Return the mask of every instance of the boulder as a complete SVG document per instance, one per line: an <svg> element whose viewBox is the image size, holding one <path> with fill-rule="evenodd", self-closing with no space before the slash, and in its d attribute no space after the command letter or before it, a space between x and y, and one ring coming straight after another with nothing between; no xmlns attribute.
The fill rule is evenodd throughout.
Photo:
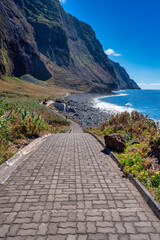
<svg viewBox="0 0 160 240"><path fill-rule="evenodd" d="M55 99L57 100L54 102L59 103L63 103L63 100L59 99Z"/></svg>
<svg viewBox="0 0 160 240"><path fill-rule="evenodd" d="M105 135L105 137L104 138L106 147L111 148L109 149L114 150L118 152L123 152L126 147L125 141L124 140L122 136L117 134L113 134L111 135Z"/></svg>
<svg viewBox="0 0 160 240"><path fill-rule="evenodd" d="M160 164L160 146L152 148L154 147L152 146L151 145L151 149L148 153L148 155L149 157L157 159L159 164Z"/></svg>
<svg viewBox="0 0 160 240"><path fill-rule="evenodd" d="M54 106L56 106L54 107L61 111L64 111L65 109L65 104L63 103L55 102Z"/></svg>

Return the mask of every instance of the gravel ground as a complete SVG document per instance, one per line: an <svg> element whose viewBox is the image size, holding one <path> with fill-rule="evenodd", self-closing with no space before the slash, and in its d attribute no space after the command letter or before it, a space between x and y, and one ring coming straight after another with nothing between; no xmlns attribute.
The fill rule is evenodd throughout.
<svg viewBox="0 0 160 240"><path fill-rule="evenodd" d="M68 100L67 107L67 108L71 110L66 113L66 114L80 123L84 129L87 129L89 127L96 127L100 125L103 122L108 119L112 112L103 111L103 110L94 107L94 99L98 97L107 96L107 94L103 95L97 94L91 94L87 93L85 94L77 94L66 98L67 102Z"/></svg>

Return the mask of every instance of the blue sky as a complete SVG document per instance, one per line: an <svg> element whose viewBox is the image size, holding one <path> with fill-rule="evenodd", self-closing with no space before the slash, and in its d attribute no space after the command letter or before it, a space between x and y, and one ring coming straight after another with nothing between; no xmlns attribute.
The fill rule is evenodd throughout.
<svg viewBox="0 0 160 240"><path fill-rule="evenodd" d="M65 0L61 0L63 6L66 11L81 20L91 25L95 32L103 47L104 51L108 50L111 59L120 63L124 67L125 67L131 78L133 78L143 89L160 89L160 0Z"/></svg>

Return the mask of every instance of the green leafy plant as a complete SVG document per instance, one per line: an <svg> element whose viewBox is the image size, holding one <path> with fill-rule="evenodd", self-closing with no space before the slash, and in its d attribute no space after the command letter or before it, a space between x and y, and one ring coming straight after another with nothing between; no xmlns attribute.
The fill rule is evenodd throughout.
<svg viewBox="0 0 160 240"><path fill-rule="evenodd" d="M160 171L157 172L151 176L151 185L154 187L159 187L160 185Z"/></svg>

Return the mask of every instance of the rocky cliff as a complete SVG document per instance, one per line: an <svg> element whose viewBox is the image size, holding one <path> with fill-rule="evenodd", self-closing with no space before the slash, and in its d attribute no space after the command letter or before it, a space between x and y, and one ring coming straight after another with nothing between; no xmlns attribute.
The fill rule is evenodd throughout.
<svg viewBox="0 0 160 240"><path fill-rule="evenodd" d="M38 79L43 80L52 79L56 85L69 86L77 89L86 90L96 86L99 88L104 87L114 90L121 86L122 81L117 78L116 70L104 52L102 47L91 27L65 12L58 0L0 0L0 75L12 75L19 77L25 74L29 74ZM130 81L128 82L124 80L125 83L124 88L134 88Z"/></svg>
<svg viewBox="0 0 160 240"><path fill-rule="evenodd" d="M118 86L118 90L123 89L140 89L140 88L134 80L130 79L130 77L124 68L118 63L111 60L110 61L110 62L113 67L116 74L116 77Z"/></svg>

